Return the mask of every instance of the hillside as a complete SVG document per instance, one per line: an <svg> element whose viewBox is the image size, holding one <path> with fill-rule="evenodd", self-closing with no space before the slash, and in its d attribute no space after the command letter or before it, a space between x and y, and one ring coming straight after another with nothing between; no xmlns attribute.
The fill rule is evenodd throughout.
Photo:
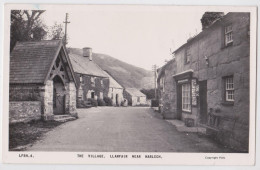
<svg viewBox="0 0 260 170"><path fill-rule="evenodd" d="M108 55L104 54L93 53L93 61L97 63L102 69L107 71L123 86L127 88L132 88L143 89L141 88L149 89L154 87L154 80L152 71L149 71L132 65L125 62L119 60ZM69 49L68 51L75 54L82 55L82 49L70 48Z"/></svg>

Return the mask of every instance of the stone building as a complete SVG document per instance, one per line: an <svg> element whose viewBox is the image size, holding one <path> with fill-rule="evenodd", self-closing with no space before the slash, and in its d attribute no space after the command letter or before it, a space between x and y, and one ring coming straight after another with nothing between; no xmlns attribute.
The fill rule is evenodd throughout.
<svg viewBox="0 0 260 170"><path fill-rule="evenodd" d="M74 49L70 49L70 53L69 56L71 60L74 71L77 84L77 102L83 101L87 101L89 99L93 99L97 100L99 97L99 99L103 99L104 97L108 97L109 89L109 78L105 71L102 70L92 59L92 49L90 48L83 48L82 52L80 53L83 55L75 54L73 50Z"/></svg>
<svg viewBox="0 0 260 170"><path fill-rule="evenodd" d="M141 92L137 89L133 88L125 88L123 94L125 99L126 98L128 101L128 105L132 106L145 105L147 104L146 97L146 95Z"/></svg>
<svg viewBox="0 0 260 170"><path fill-rule="evenodd" d="M123 91L124 89L108 72L105 72L109 78L109 88L108 97L112 99L112 102L113 106L120 106L121 104L124 100L123 95Z"/></svg>
<svg viewBox="0 0 260 170"><path fill-rule="evenodd" d="M240 151L248 151L249 123L249 65L250 19L249 13L227 13L226 15L215 21L196 36L190 39L173 53L174 58L170 61L158 71L158 80L159 96L162 108L162 113L166 119L178 119L183 121L190 126L202 126L206 128L208 133L213 135L217 140L226 145L228 145Z"/></svg>
<svg viewBox="0 0 260 170"><path fill-rule="evenodd" d="M76 82L74 76L72 67L64 45L61 40L51 40L48 41L18 42L12 51L10 57L10 75L9 84L10 118L10 122L25 121L35 119L43 118L47 120L55 119L55 115L69 115L77 117L76 106L76 88L75 86Z"/></svg>

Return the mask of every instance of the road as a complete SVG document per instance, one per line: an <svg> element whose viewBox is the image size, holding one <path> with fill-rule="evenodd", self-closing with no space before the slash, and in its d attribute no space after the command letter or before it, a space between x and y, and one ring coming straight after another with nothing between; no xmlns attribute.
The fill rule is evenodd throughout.
<svg viewBox="0 0 260 170"><path fill-rule="evenodd" d="M78 109L79 117L77 120L65 123L55 128L51 131L47 133L31 147L27 149L33 151L60 151L105 152L229 152L231 151L216 143L212 140L204 136L193 133L178 132L174 126L163 119L161 117L159 113L155 112L150 108L138 107L96 107L98 108L82 109Z"/></svg>

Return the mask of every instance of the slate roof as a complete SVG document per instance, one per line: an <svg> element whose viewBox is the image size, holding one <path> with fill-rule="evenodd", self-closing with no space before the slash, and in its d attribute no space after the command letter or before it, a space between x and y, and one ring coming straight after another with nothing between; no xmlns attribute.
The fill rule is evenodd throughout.
<svg viewBox="0 0 260 170"><path fill-rule="evenodd" d="M51 66L52 61L59 51L62 44L60 40L46 40L42 41L19 42L17 42L17 43L12 52L11 51L10 64L10 78L9 82L12 83L44 83L46 77Z"/></svg>
<svg viewBox="0 0 260 170"><path fill-rule="evenodd" d="M123 88L109 73L105 72L105 73L109 78L109 87L116 88L124 89Z"/></svg>
<svg viewBox="0 0 260 170"><path fill-rule="evenodd" d="M83 57L83 56L71 53L69 55L72 65L74 72L87 75L95 76L99 77L103 77L108 78L108 76L105 71L100 68L93 60L91 62L88 57Z"/></svg>
<svg viewBox="0 0 260 170"><path fill-rule="evenodd" d="M146 95L142 93L142 92L137 89L133 88L126 88L125 90L132 96L143 97L147 96Z"/></svg>

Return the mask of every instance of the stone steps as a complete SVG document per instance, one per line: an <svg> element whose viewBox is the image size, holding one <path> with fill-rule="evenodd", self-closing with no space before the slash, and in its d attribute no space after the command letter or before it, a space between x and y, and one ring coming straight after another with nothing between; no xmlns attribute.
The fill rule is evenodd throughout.
<svg viewBox="0 0 260 170"><path fill-rule="evenodd" d="M61 122L65 122L75 120L76 118L69 115L55 115L54 117L54 121Z"/></svg>

